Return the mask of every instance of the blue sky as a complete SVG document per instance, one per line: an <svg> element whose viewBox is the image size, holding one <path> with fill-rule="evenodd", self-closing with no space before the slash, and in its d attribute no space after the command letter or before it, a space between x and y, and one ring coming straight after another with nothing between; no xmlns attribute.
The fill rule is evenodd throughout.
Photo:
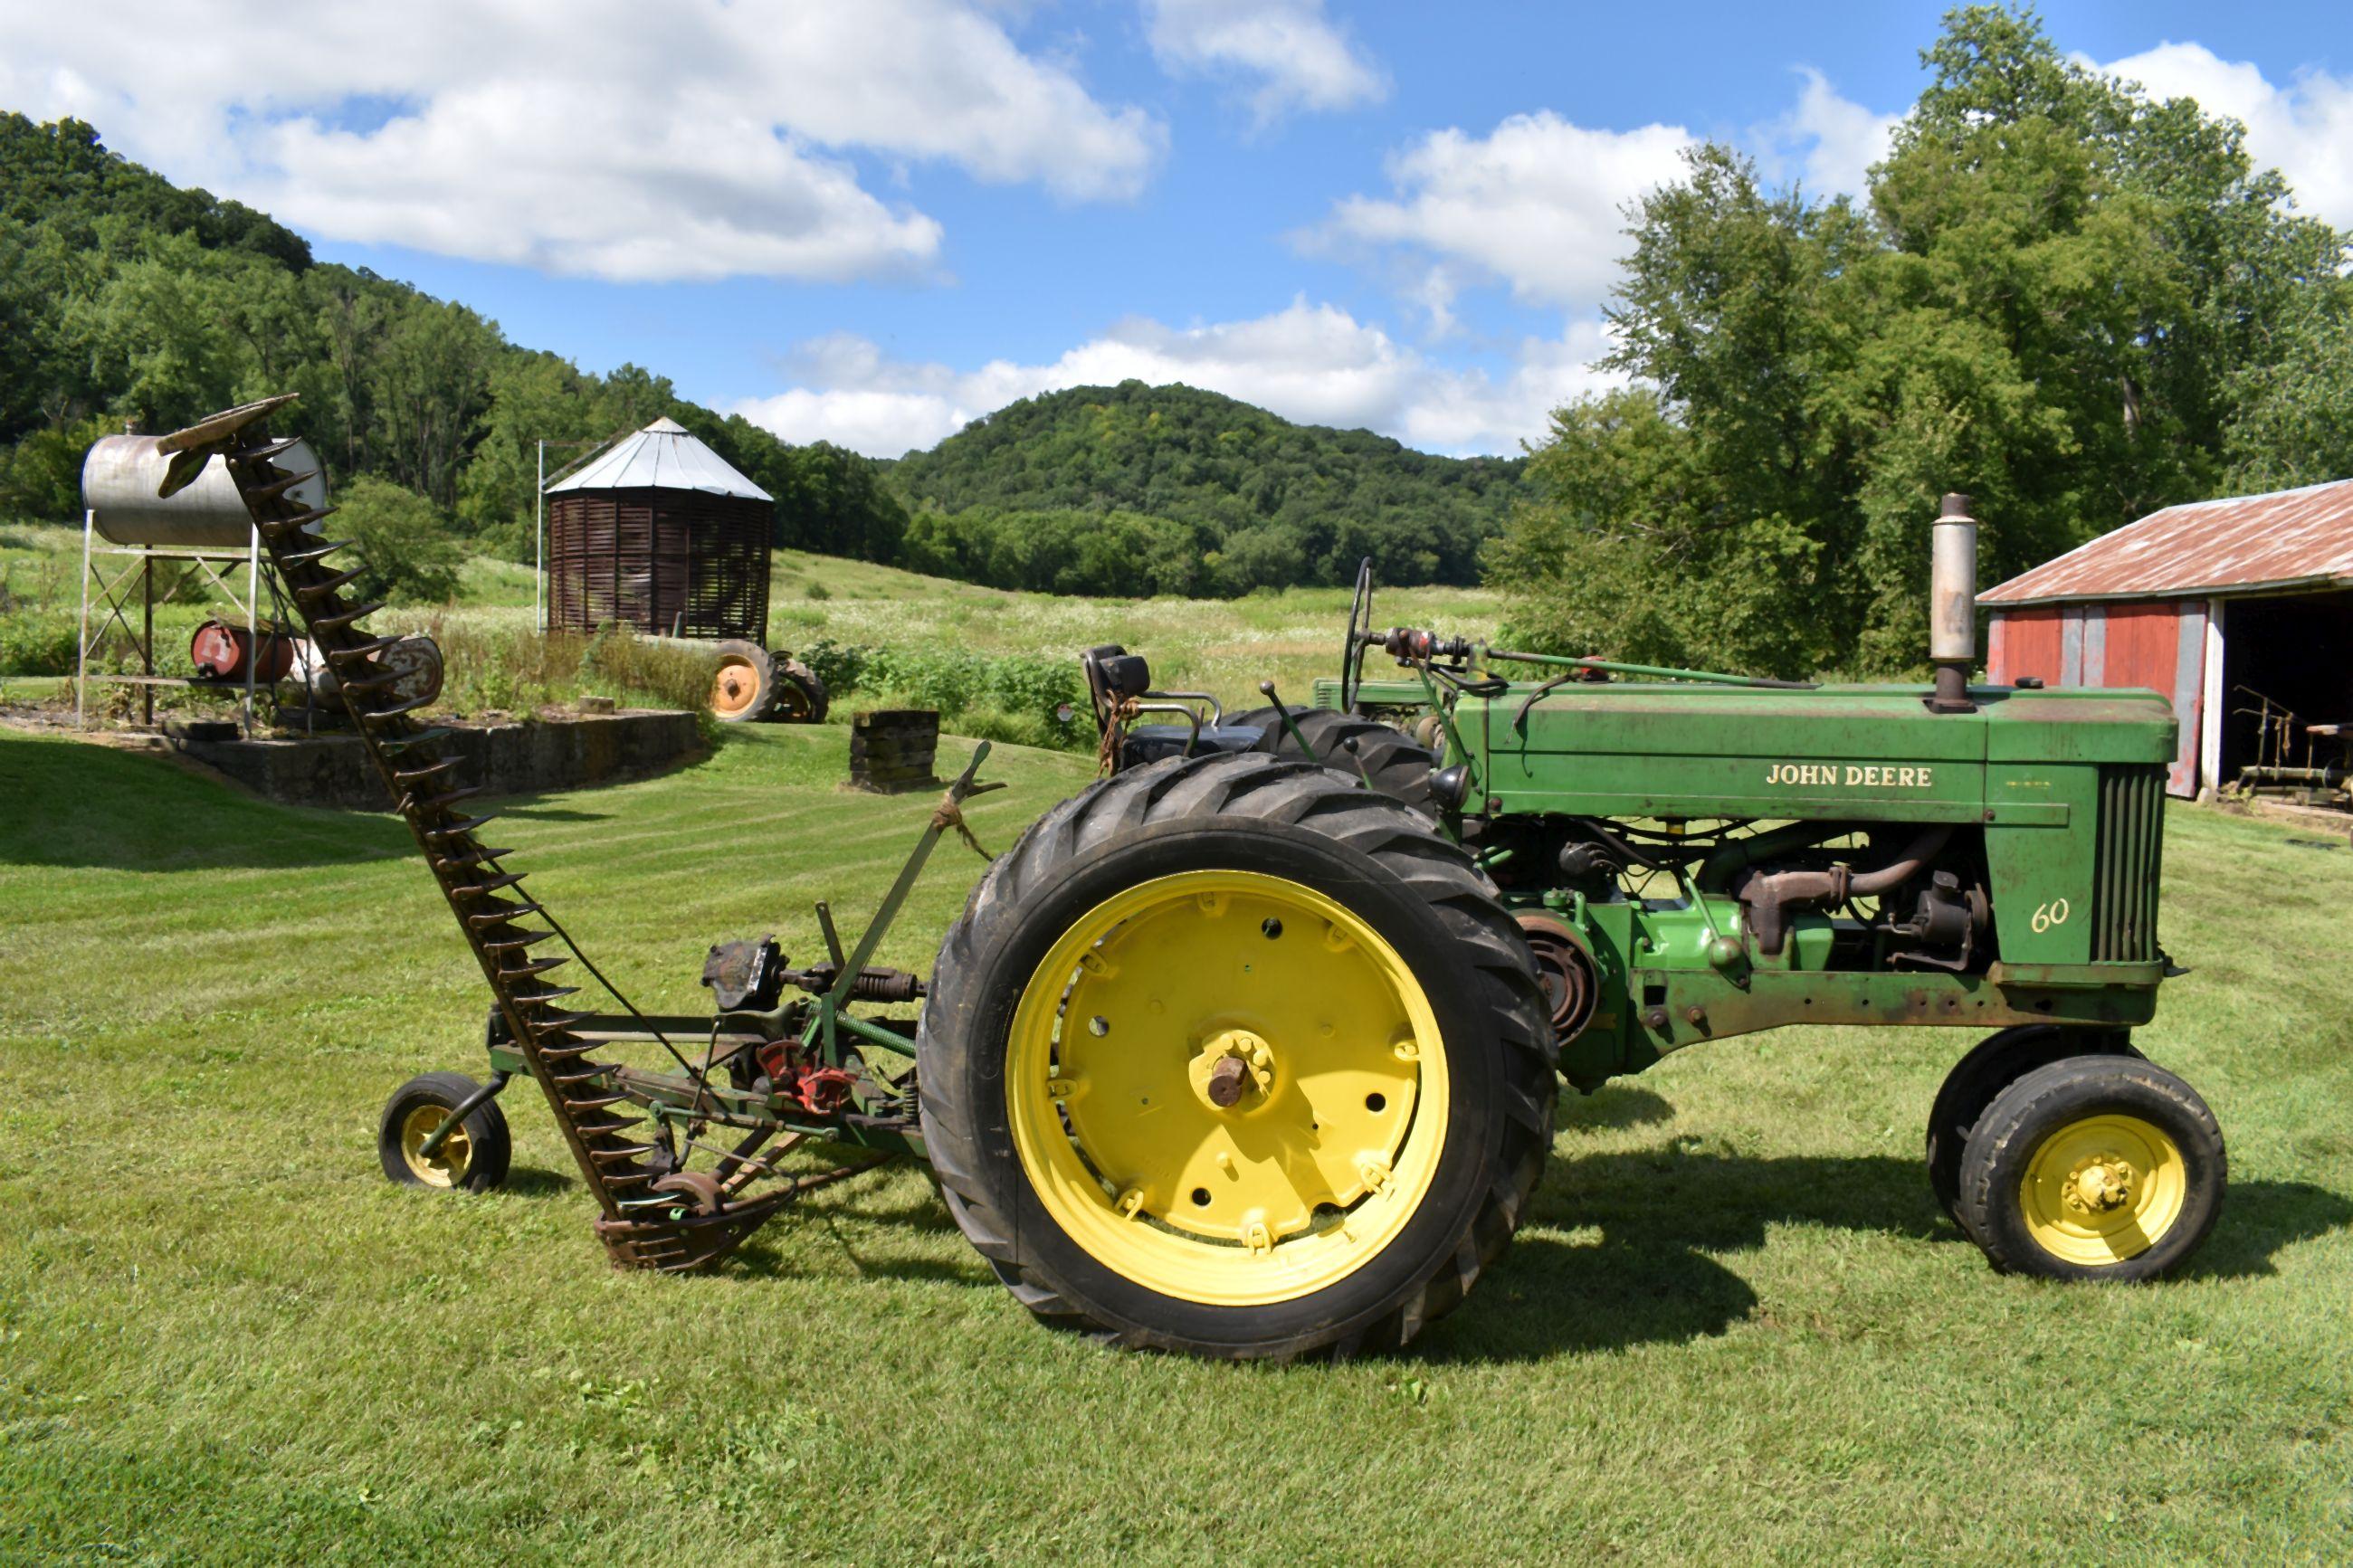
<svg viewBox="0 0 2353 1568"><path fill-rule="evenodd" d="M368 268L479 308L518 341L601 371L630 360L670 375L683 394L806 440L821 436L890 456L1019 395L1128 374L1213 386L1303 419L1372 426L1433 451L1514 450L1558 401L1592 387L1620 204L1668 177L1692 138L1736 142L1782 178L1850 190L1922 81L1917 53L1937 32L1939 5L1349 5L1295 0L868 0L839 6L766 0L646 9L610 0L417 0L395 25L381 8L326 1L293 36L263 4L223 4L196 43L163 0L107 8L14 7L0 22L0 106L90 118L114 146L165 173L263 205L309 236L321 257ZM2256 156L2289 172L2306 205L2353 228L2353 12L2341 4L2145 4L2047 6L2061 47L2246 121Z"/></svg>

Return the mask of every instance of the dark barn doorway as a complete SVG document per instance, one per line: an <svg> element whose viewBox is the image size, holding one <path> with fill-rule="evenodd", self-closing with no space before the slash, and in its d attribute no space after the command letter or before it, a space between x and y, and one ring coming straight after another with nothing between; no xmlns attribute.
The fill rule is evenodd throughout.
<svg viewBox="0 0 2353 1568"><path fill-rule="evenodd" d="M2353 722L2353 590L2231 600L2224 608L2224 712L2219 776L2226 781L2259 760L2261 694L2308 723ZM2295 766L2307 761L2304 736L2299 727L2290 756L2279 760ZM2338 754L2335 742L2323 741L2316 760L2327 761Z"/></svg>

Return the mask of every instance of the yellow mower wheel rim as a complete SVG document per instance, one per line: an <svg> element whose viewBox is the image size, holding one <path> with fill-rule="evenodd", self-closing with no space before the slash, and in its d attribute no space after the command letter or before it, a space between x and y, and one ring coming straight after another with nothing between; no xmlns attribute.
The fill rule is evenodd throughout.
<svg viewBox="0 0 2353 1568"><path fill-rule="evenodd" d="M709 705L714 714L723 718L732 718L749 710L761 695L761 684L757 671L751 660L740 655L723 654L714 676Z"/></svg>
<svg viewBox="0 0 2353 1568"><path fill-rule="evenodd" d="M2150 1121L2126 1114L2106 1114L2065 1124L2046 1137L2031 1157L2021 1184L2021 1200L2029 1234L2039 1247L2064 1261L2091 1268L2121 1263L2153 1247L2179 1219L2189 1185L2182 1153L2173 1139Z"/></svg>
<svg viewBox="0 0 2353 1568"><path fill-rule="evenodd" d="M1144 882L1099 904L1069 928L1033 972L1017 1005L1007 1057L1008 1125L1025 1174L1051 1220L1095 1260L1137 1284L1169 1297L1217 1306L1255 1306L1303 1298L1349 1277L1397 1238L1433 1188L1448 1120L1449 1070L1432 1005L1408 964L1368 922L1322 892L1271 874L1219 870L1180 873Z"/></svg>
<svg viewBox="0 0 2353 1568"><path fill-rule="evenodd" d="M470 1165L470 1142L462 1125L452 1130L429 1159L421 1153L424 1142L448 1120L448 1109L438 1105L423 1105L413 1109L402 1121L400 1144L403 1158L410 1172L425 1185L452 1189L465 1179Z"/></svg>

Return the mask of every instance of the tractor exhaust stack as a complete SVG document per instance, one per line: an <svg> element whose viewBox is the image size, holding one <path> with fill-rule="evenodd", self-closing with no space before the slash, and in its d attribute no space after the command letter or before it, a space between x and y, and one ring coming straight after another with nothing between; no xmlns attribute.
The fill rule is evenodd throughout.
<svg viewBox="0 0 2353 1568"><path fill-rule="evenodd" d="M1940 512L1933 527L1930 620L1931 658L1935 667L1935 689L1928 705L1936 713L1964 713L1976 710L1968 694L1968 673L1976 661L1975 604L1977 573L1977 522L1969 514L1970 498L1964 494L1948 492L1942 499Z"/></svg>

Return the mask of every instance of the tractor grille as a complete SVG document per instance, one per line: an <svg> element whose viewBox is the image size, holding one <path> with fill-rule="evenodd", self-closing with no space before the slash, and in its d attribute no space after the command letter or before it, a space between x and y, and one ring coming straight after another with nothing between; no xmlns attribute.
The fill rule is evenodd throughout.
<svg viewBox="0 0 2353 1568"><path fill-rule="evenodd" d="M2166 771L2162 766L2116 766L2101 768L2092 950L2093 962L2149 962L2158 956L2157 928Z"/></svg>

